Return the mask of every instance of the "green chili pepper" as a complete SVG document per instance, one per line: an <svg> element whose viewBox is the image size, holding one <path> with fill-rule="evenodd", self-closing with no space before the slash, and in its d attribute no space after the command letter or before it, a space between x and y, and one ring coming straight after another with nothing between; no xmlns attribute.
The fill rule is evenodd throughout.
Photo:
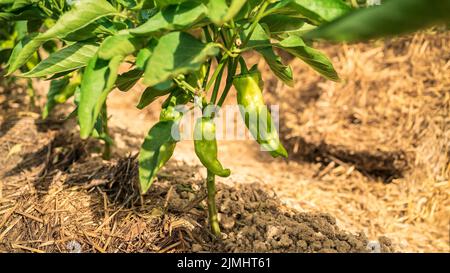
<svg viewBox="0 0 450 273"><path fill-rule="evenodd" d="M264 102L262 94L262 82L260 73L252 69L250 72L246 72L234 78L233 83L234 86L237 91L237 100L243 118L248 129L259 144L274 157L282 156L287 158L287 152L281 143L277 132L267 107Z"/></svg>
<svg viewBox="0 0 450 273"><path fill-rule="evenodd" d="M194 132L194 140L195 152L198 157L202 163L208 170L210 172L216 175L223 177L228 177L231 172L229 169L224 169L222 165L219 161L217 157L218 151L215 133L216 133L216 129L213 117L203 117L198 119L195 125Z"/></svg>

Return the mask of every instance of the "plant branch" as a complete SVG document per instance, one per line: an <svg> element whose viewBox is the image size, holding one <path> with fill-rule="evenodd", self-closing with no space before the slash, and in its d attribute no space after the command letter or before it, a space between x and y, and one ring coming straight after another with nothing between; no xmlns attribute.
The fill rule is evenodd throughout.
<svg viewBox="0 0 450 273"><path fill-rule="evenodd" d="M215 198L216 193L215 180L215 175L208 170L207 173L207 193L208 215L211 231L217 238L221 235L219 223L217 213Z"/></svg>
<svg viewBox="0 0 450 273"><path fill-rule="evenodd" d="M245 47L249 41L258 24L260 20L264 15L264 13L270 2L266 0L262 5L258 12L258 13L255 18L255 19L250 27L250 31L245 40L242 44L243 47Z"/></svg>
<svg viewBox="0 0 450 273"><path fill-rule="evenodd" d="M228 55L223 55L221 60L220 61L211 78L208 82L205 89L206 93L208 91L214 82L215 82L219 75L221 70L223 69L226 62L228 58Z"/></svg>
<svg viewBox="0 0 450 273"><path fill-rule="evenodd" d="M236 72L237 66L238 63L237 58L235 58L231 60L228 67L228 73L224 90L221 96L217 105L220 107L222 106L231 88L233 83L233 79Z"/></svg>

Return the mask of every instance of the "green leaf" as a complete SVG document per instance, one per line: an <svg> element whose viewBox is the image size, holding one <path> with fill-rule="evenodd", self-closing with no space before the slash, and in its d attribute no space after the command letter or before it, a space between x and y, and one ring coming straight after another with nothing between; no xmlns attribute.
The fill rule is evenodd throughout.
<svg viewBox="0 0 450 273"><path fill-rule="evenodd" d="M272 13L290 15L296 16L307 19L314 24L319 25L323 23L331 21L334 19L343 15L351 10L351 8L341 0L292 0L290 1L281 1L275 4L269 9Z"/></svg>
<svg viewBox="0 0 450 273"><path fill-rule="evenodd" d="M150 57L152 53L152 51L148 48L144 48L140 50L136 58L136 67L141 70L145 70L145 68L146 64Z"/></svg>
<svg viewBox="0 0 450 273"><path fill-rule="evenodd" d="M8 12L13 12L23 8L27 6L28 6L32 5L34 1L30 0L15 0L11 8L8 9Z"/></svg>
<svg viewBox="0 0 450 273"><path fill-rule="evenodd" d="M15 0L0 0L0 5L6 5L13 4Z"/></svg>
<svg viewBox="0 0 450 273"><path fill-rule="evenodd" d="M59 94L69 83L69 77L64 77L64 78L51 81L49 90L47 94L47 100L42 113L42 118L45 119L47 118L49 114L57 103L55 100L55 96Z"/></svg>
<svg viewBox="0 0 450 273"><path fill-rule="evenodd" d="M46 59L41 62L35 67L30 71L21 76L28 77L42 77L76 69L86 66L88 62L95 54L98 48L97 44L91 43L77 42L54 53L53 53Z"/></svg>
<svg viewBox="0 0 450 273"><path fill-rule="evenodd" d="M135 37L129 34L118 34L113 36L110 36L103 41L99 49L98 54L99 58L106 60L112 59L114 57L119 55L125 57L133 53L142 47L145 43L145 39Z"/></svg>
<svg viewBox="0 0 450 273"><path fill-rule="evenodd" d="M286 84L293 87L293 79L292 70L290 67L283 64L280 57L276 55L273 49L271 44L269 35L265 32L262 26L258 24L253 33L247 45L250 47L256 47L255 50L262 55L266 62L269 66L273 73L281 80ZM248 34L249 30L247 27L241 34L241 38L243 41Z"/></svg>
<svg viewBox="0 0 450 273"><path fill-rule="evenodd" d="M139 80L142 77L143 71L138 69L134 69L126 72L118 76L116 82L116 87L120 90L125 92L126 91L130 90Z"/></svg>
<svg viewBox="0 0 450 273"><path fill-rule="evenodd" d="M261 23L266 25L268 29L269 29L271 34L279 34L289 32L293 32L299 30L305 23L304 19L302 18L298 18L293 16L273 14L265 17L261 20Z"/></svg>
<svg viewBox="0 0 450 273"><path fill-rule="evenodd" d="M172 128L179 125L174 121L160 121L150 129L141 148L139 155L139 175L141 194L145 194L148 190L154 181L158 172L171 157L174 151L176 144L176 142L172 136Z"/></svg>
<svg viewBox="0 0 450 273"><path fill-rule="evenodd" d="M164 96L170 93L173 89L173 85L172 81L168 81L157 85L153 87L149 87L145 89L143 93L137 106L135 106L139 109L143 109L144 108L153 102L158 98L162 96Z"/></svg>
<svg viewBox="0 0 450 273"><path fill-rule="evenodd" d="M154 1L157 7L162 8L163 8L170 5L175 5L180 4L184 2L190 1L192 0L156 0Z"/></svg>
<svg viewBox="0 0 450 273"><path fill-rule="evenodd" d="M301 38L297 36L291 36L284 40L279 43L273 45L280 48L301 59L315 70L326 78L335 81L339 81L339 78L330 60L324 54L317 50L313 48L307 46Z"/></svg>
<svg viewBox="0 0 450 273"><path fill-rule="evenodd" d="M240 11L247 1L245 0L232 0L229 7L226 0L216 0L214 1L209 1L208 6L208 16L211 20L211 21L217 25L221 25L226 22L234 18Z"/></svg>
<svg viewBox="0 0 450 273"><path fill-rule="evenodd" d="M323 39L335 41L362 41L412 32L432 25L450 22L450 0L392 0L384 2L382 5L357 10L346 15L328 24L322 26L306 34L304 38L315 39Z"/></svg>
<svg viewBox="0 0 450 273"><path fill-rule="evenodd" d="M117 56L109 61L98 58L96 54L89 62L82 79L81 87L80 100L78 108L78 115L80 127L80 136L84 139L88 137L91 133L101 109L106 100L107 96L113 87L117 77L117 70L123 58L122 56Z"/></svg>
<svg viewBox="0 0 450 273"><path fill-rule="evenodd" d="M30 7L17 14L16 13L4 12L0 12L0 22L18 21L21 20L37 20L46 18L45 14L39 9L35 7Z"/></svg>
<svg viewBox="0 0 450 273"><path fill-rule="evenodd" d="M8 64L9 66L7 75L9 75L15 71L23 65L27 63L27 62L39 48L41 46L42 42L33 39L37 34L33 34L28 36L27 36L20 41L18 43L14 48L9 59Z"/></svg>
<svg viewBox="0 0 450 273"><path fill-rule="evenodd" d="M168 31L181 30L188 28L202 19L205 15L206 11L206 7L202 3L195 1L189 1L183 3L179 5L168 6L168 7L160 11L143 24L136 28L128 30L130 33L136 35L148 35L164 31Z"/></svg>
<svg viewBox="0 0 450 273"><path fill-rule="evenodd" d="M219 54L219 50L215 44L204 44L189 34L181 32L172 32L160 38L155 48L153 53L148 62L144 75L144 84L152 86L172 78L180 74L184 74L198 70L208 57Z"/></svg>
<svg viewBox="0 0 450 273"><path fill-rule="evenodd" d="M136 59L136 67L141 70L145 70L147 63L150 58L152 54L154 49L156 46L158 42L156 39L151 39L146 47L141 49L138 53Z"/></svg>
<svg viewBox="0 0 450 273"><path fill-rule="evenodd" d="M104 0L80 0L82 1L77 1L73 8L69 11L63 14L58 20L53 27L52 27L44 33L38 36L36 39L41 40L47 40L55 38L63 38L69 34L88 25L98 19L102 17L117 14L117 12L111 4Z"/></svg>
<svg viewBox="0 0 450 273"><path fill-rule="evenodd" d="M66 41L81 41L90 39L95 37L99 34L110 34L108 35L114 34L115 30L115 29L111 28L113 27L109 28L106 27L102 24L98 22L103 20L101 19L100 19L83 27L64 36L62 39ZM107 21L104 22L106 24Z"/></svg>

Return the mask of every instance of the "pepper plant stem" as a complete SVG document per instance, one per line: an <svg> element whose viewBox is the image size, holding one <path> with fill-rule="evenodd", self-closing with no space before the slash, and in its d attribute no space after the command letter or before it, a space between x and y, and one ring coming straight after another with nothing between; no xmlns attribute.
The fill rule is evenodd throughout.
<svg viewBox="0 0 450 273"><path fill-rule="evenodd" d="M223 55L222 59L221 60L215 70L211 78L208 82L206 86L205 90L207 93L213 83L216 81L220 73L220 72L223 68L228 58L228 55Z"/></svg>
<svg viewBox="0 0 450 273"><path fill-rule="evenodd" d="M208 212L209 220L211 231L215 236L219 237L221 233L220 230L217 212L215 198L216 193L215 180L215 175L209 171L207 171L207 188L208 198L207 196Z"/></svg>
<svg viewBox="0 0 450 273"><path fill-rule="evenodd" d="M106 101L102 108L101 114L103 130L106 135L109 135L108 128L108 121L107 110ZM105 140L104 148L103 153L102 155L103 159L108 160L111 158L111 143L110 145L109 141Z"/></svg>
<svg viewBox="0 0 450 273"><path fill-rule="evenodd" d="M237 66L238 60L237 62L237 58L235 58L230 61L229 66L228 73L225 86L222 94L219 100L217 105L220 107L222 106L228 94L230 89L232 86L233 78L235 74ZM242 57L237 57L240 58Z"/></svg>

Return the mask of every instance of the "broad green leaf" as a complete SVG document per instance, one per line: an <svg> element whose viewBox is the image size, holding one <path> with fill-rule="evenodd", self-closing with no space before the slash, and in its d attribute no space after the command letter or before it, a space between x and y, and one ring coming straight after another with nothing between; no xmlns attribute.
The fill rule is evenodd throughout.
<svg viewBox="0 0 450 273"><path fill-rule="evenodd" d="M29 0L15 0L11 8L8 9L8 12L13 12L20 9L24 8L24 7L32 5L35 1Z"/></svg>
<svg viewBox="0 0 450 273"><path fill-rule="evenodd" d="M27 63L28 61L33 55L38 50L42 43L41 41L37 41L33 39L37 34L33 34L28 36L23 39L15 46L11 54L8 64L9 66L7 75L9 75L18 69L23 65Z"/></svg>
<svg viewBox="0 0 450 273"><path fill-rule="evenodd" d="M55 100L55 96L61 92L69 83L69 77L64 77L64 78L51 81L49 90L47 94L47 100L42 113L42 118L45 119L47 118L49 114L57 103Z"/></svg>
<svg viewBox="0 0 450 273"><path fill-rule="evenodd" d="M193 0L156 0L154 1L157 7L162 8L163 8L170 5L175 5L183 3L184 2L191 1Z"/></svg>
<svg viewBox="0 0 450 273"><path fill-rule="evenodd" d="M271 14L265 17L261 20L261 24L265 24L270 31L271 35L274 34L280 34L288 32L293 32L299 30L305 23L304 19L286 15Z"/></svg>
<svg viewBox="0 0 450 273"><path fill-rule="evenodd" d="M71 97L75 94L76 89L80 86L80 77L77 73L71 77L67 76L60 79L54 80L51 81L49 91L47 95L47 100L42 113L43 119L47 118L49 114L56 104L61 104L67 101Z"/></svg>
<svg viewBox="0 0 450 273"><path fill-rule="evenodd" d="M81 86L80 100L78 108L78 115L80 127L80 136L84 139L88 137L91 133L101 109L106 100L107 96L113 87L117 77L117 70L123 58L122 56L118 56L108 61L98 58L96 54L89 62L85 70L82 81Z"/></svg>
<svg viewBox="0 0 450 273"><path fill-rule="evenodd" d="M226 0L215 0L213 1L209 1L208 6L208 16L211 20L213 22L218 25L222 25L223 23L228 21L234 18L240 11L247 1L245 0L232 0L229 7Z"/></svg>
<svg viewBox="0 0 450 273"><path fill-rule="evenodd" d="M0 12L0 22L18 21L21 20L37 20L46 18L46 16L41 10L37 8L32 6L24 10L19 13L4 12Z"/></svg>
<svg viewBox="0 0 450 273"><path fill-rule="evenodd" d="M145 194L148 190L154 181L158 172L170 158L175 150L176 142L172 136L172 129L178 124L174 121L160 121L150 129L141 148L139 155L139 175L141 194Z"/></svg>
<svg viewBox="0 0 450 273"><path fill-rule="evenodd" d="M136 59L136 68L140 69L141 70L145 70L146 66L147 63L150 58L152 53L158 42L156 39L151 39L146 47L141 49L138 53Z"/></svg>
<svg viewBox="0 0 450 273"><path fill-rule="evenodd" d="M255 50L262 55L268 65L275 75L286 84L293 87L293 78L292 71L290 67L283 64L280 57L276 55L271 45L270 38L261 25L258 24L249 41L247 46L251 47L255 47ZM241 33L241 39L244 41L249 32L248 28Z"/></svg>
<svg viewBox="0 0 450 273"><path fill-rule="evenodd" d="M13 4L15 0L0 0L0 5L6 5Z"/></svg>
<svg viewBox="0 0 450 273"><path fill-rule="evenodd" d="M145 68L146 64L150 57L152 53L151 49L147 48L144 48L140 50L136 58L136 67L141 70L145 70Z"/></svg>
<svg viewBox="0 0 450 273"><path fill-rule="evenodd" d="M60 72L62 73L57 73L45 79L48 80L52 80L60 78L65 76L69 74L75 70L67 70L69 71Z"/></svg>
<svg viewBox="0 0 450 273"><path fill-rule="evenodd" d="M64 36L62 39L66 41L82 41L90 39L95 37L100 34L114 35L118 31L114 28L113 24L106 20L103 20L106 18L102 18L83 27Z"/></svg>
<svg viewBox="0 0 450 273"><path fill-rule="evenodd" d="M135 106L139 109L143 109L144 108L153 102L158 98L162 96L164 96L168 94L173 90L173 86L172 81L169 81L162 83L155 86L146 88L143 93L137 106Z"/></svg>
<svg viewBox="0 0 450 273"><path fill-rule="evenodd" d="M134 69L126 72L118 76L116 82L116 87L120 90L125 92L132 88L139 80L142 76L143 75L143 71L138 69Z"/></svg>
<svg viewBox="0 0 450 273"><path fill-rule="evenodd" d="M332 64L328 58L324 54L317 50L306 45L300 37L296 36L291 36L284 40L279 43L273 45L280 48L301 59L315 70L326 78L338 82L339 78Z"/></svg>
<svg viewBox="0 0 450 273"><path fill-rule="evenodd" d="M149 35L155 33L166 31L181 30L185 29L191 26L201 20L205 15L206 11L206 7L202 3L195 1L188 1L178 5L173 5L166 8L160 11L148 20L143 24L136 28L129 30L131 34L138 35Z"/></svg>
<svg viewBox="0 0 450 273"><path fill-rule="evenodd" d="M69 34L88 25L98 19L102 17L112 15L118 13L113 6L105 0L81 0L76 2L73 8L69 11L63 14L58 20L53 27L52 27L44 33L38 36L36 39L43 40L47 40L55 38L63 38Z"/></svg>
<svg viewBox="0 0 450 273"><path fill-rule="evenodd" d="M311 39L323 39L335 41L362 41L377 38L397 35L415 31L432 25L450 22L450 0L391 0L385 2L381 5L363 9L359 9L320 27L304 36Z"/></svg>
<svg viewBox="0 0 450 273"><path fill-rule="evenodd" d="M180 74L184 74L190 72L197 71L206 60L207 58L218 54L219 50L215 44L204 44L189 34L181 32L172 32L160 38L156 46L152 55L148 61L144 75L144 84L152 86L172 78Z"/></svg>
<svg viewBox="0 0 450 273"><path fill-rule="evenodd" d="M111 59L114 57L119 55L125 57L133 53L139 49L144 45L145 41L146 40L142 38L138 38L128 34L116 34L118 35L111 36L105 39L102 43L98 51L98 57L107 60Z"/></svg>
<svg viewBox="0 0 450 273"><path fill-rule="evenodd" d="M351 8L341 0L289 0L287 1L281 1L275 4L269 9L272 13L289 15L296 16L307 19L314 24L318 25L332 20L343 15L351 10Z"/></svg>
<svg viewBox="0 0 450 273"><path fill-rule="evenodd" d="M97 44L91 43L77 42L56 52L51 54L48 58L39 63L35 68L21 76L28 77L42 77L46 76L76 69L86 66L88 62L95 54L98 48Z"/></svg>

